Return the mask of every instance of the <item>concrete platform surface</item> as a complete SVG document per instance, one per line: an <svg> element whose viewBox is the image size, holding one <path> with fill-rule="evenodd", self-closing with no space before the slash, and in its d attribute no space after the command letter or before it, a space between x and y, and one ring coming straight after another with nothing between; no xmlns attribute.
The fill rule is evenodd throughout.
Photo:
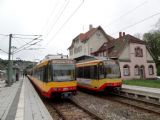
<svg viewBox="0 0 160 120"><path fill-rule="evenodd" d="M18 81L9 87L1 87L0 90L0 120L53 120L51 116L43 103L39 97L37 93L32 85L28 79L29 78L21 78L20 81Z"/></svg>
<svg viewBox="0 0 160 120"><path fill-rule="evenodd" d="M27 77L23 82L24 88L24 93L23 91L24 97L24 101L22 97L22 100L23 102L21 103L24 103L24 116L24 120L53 120L51 116L41 100L34 88L28 79ZM21 104L22 105L23 107L23 104ZM16 120L18 120L17 118ZM22 87L23 89L23 86Z"/></svg>
<svg viewBox="0 0 160 120"><path fill-rule="evenodd" d="M10 109L16 95L18 90L21 86L21 81L19 81L15 83L9 87L7 87L3 86L3 88L1 85L0 92L0 120L5 120L7 119L7 115L8 115Z"/></svg>
<svg viewBox="0 0 160 120"><path fill-rule="evenodd" d="M122 88L127 89L135 90L147 92L149 93L153 93L160 94L160 89L158 88L154 88L146 87L138 86L128 85L124 85L123 83Z"/></svg>
<svg viewBox="0 0 160 120"><path fill-rule="evenodd" d="M126 85L122 85L122 87L121 91L118 92L118 94L122 94L121 95L134 98L139 99L150 102L160 104L160 89L156 88L144 87L138 86Z"/></svg>

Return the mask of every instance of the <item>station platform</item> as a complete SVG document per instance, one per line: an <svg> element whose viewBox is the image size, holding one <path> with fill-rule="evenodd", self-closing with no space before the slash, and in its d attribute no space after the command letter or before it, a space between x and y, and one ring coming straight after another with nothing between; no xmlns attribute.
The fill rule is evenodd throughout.
<svg viewBox="0 0 160 120"><path fill-rule="evenodd" d="M122 88L119 94L124 95L130 97L135 97L136 99L140 99L146 101L155 102L159 104L160 104L160 89L156 88L144 87L140 86L126 85L125 86L123 83Z"/></svg>
<svg viewBox="0 0 160 120"><path fill-rule="evenodd" d="M0 85L0 120L53 120L51 116L41 100L38 95L34 88L28 79L29 78L21 78L20 80L14 83L9 87L5 87L4 85Z"/></svg>

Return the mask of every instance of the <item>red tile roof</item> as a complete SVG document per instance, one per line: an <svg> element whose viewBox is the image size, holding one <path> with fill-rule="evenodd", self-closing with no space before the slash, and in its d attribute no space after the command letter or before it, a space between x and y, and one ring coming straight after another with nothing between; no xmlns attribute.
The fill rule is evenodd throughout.
<svg viewBox="0 0 160 120"><path fill-rule="evenodd" d="M96 32L97 28L93 28L87 32L83 34L79 34L81 35L79 37L82 42L88 39Z"/></svg>
<svg viewBox="0 0 160 120"><path fill-rule="evenodd" d="M75 39L79 38L81 42L83 42L89 39L97 30L101 30L104 34L107 39L110 40L114 39L114 38L106 34L104 30L103 30L101 26L96 27L98 28L92 28L88 31L85 33L81 33L72 40L72 44L71 45L68 49L70 49L73 45Z"/></svg>
<svg viewBox="0 0 160 120"><path fill-rule="evenodd" d="M106 43L103 44L99 49L99 50L91 54L95 55L100 52L107 50L108 50L108 53L109 57L114 58L118 58L121 53L125 47L125 45L129 44L127 43L132 43L145 44L145 41L143 41L135 37L128 34L120 38L118 38L107 43L107 47L108 46L106 49L105 45Z"/></svg>

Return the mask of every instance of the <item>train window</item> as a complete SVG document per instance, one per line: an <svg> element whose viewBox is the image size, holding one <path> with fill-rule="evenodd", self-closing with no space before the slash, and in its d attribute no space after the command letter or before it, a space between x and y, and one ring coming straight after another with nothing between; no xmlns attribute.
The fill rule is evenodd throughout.
<svg viewBox="0 0 160 120"><path fill-rule="evenodd" d="M84 67L84 77L86 78L90 78L90 67Z"/></svg>
<svg viewBox="0 0 160 120"><path fill-rule="evenodd" d="M83 78L84 76L84 69L83 71L84 67L80 67L76 69L76 73L78 74L76 74L78 78Z"/></svg>
<svg viewBox="0 0 160 120"><path fill-rule="evenodd" d="M75 78L74 74L73 74L75 70L75 66L71 64L62 64L64 65L58 64L60 65L52 65L53 67L52 66L53 70L53 77L54 81L71 81L75 79Z"/></svg>
<svg viewBox="0 0 160 120"><path fill-rule="evenodd" d="M90 78L93 79L98 79L98 71L97 66L90 66Z"/></svg>
<svg viewBox="0 0 160 120"><path fill-rule="evenodd" d="M43 81L46 82L48 81L48 67L46 65L43 70L44 70L44 72Z"/></svg>
<svg viewBox="0 0 160 120"><path fill-rule="evenodd" d="M50 64L48 67L48 82L53 81L52 76L51 78L52 75L52 71L53 73L52 68L52 66Z"/></svg>
<svg viewBox="0 0 160 120"><path fill-rule="evenodd" d="M43 74L44 76L43 72L44 74L43 68L40 68L39 75L40 73L40 80L43 81Z"/></svg>
<svg viewBox="0 0 160 120"><path fill-rule="evenodd" d="M88 66L86 67L80 67L76 69L77 77L80 78L84 78L93 79L97 79L98 77L98 71L97 66Z"/></svg>
<svg viewBox="0 0 160 120"><path fill-rule="evenodd" d="M106 68L107 77L110 78L115 78L120 77L120 70L118 65L116 64L109 64L105 66Z"/></svg>
<svg viewBox="0 0 160 120"><path fill-rule="evenodd" d="M104 67L103 65L99 65L99 78L101 79L105 78Z"/></svg>

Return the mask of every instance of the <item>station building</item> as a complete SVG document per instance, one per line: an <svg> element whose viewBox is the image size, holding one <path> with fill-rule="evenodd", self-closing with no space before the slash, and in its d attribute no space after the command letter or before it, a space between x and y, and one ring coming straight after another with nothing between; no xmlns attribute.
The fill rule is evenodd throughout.
<svg viewBox="0 0 160 120"><path fill-rule="evenodd" d="M125 32L119 32L119 37L116 39L106 34L104 30L103 30L100 26L96 28L90 27L90 28L88 32L79 34L77 37L72 40L72 44L71 45L68 49L69 49L69 54L70 58L75 59L81 58L81 57L86 55L90 56L90 55L102 57L106 57L109 59L117 60L120 66L121 76L122 79L151 79L156 78L156 66L151 53L147 47L145 41L139 39L133 36L128 34L126 36Z"/></svg>
<svg viewBox="0 0 160 120"><path fill-rule="evenodd" d="M123 34L123 36L121 32L118 34L120 34L119 38L116 39L111 42L113 43L104 43L96 52L92 53L92 55L97 56L105 56L105 54L111 59L117 60L119 62L121 74L122 79L141 79L139 78L146 79L155 78L156 76L156 66L151 54L151 53L147 47L145 41L143 41L135 37L128 34L126 36L124 32Z"/></svg>
<svg viewBox="0 0 160 120"><path fill-rule="evenodd" d="M84 55L91 55L91 53L97 51L105 42L109 42L112 41L113 38L105 33L105 32L102 28L101 26L96 27L98 28L93 28L91 24L89 27L89 31L88 31L85 33L81 33L73 39L71 44L69 48L68 47L69 52L69 56L72 60L73 59L80 57Z"/></svg>

